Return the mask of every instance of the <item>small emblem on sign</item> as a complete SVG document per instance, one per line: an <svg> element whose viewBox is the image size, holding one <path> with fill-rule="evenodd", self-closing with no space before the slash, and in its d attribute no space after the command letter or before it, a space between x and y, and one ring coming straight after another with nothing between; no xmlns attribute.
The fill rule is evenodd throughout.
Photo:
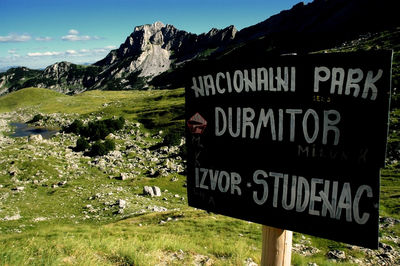
<svg viewBox="0 0 400 266"><path fill-rule="evenodd" d="M192 134L202 134L204 131L207 125L207 121L198 113L195 113L187 122L187 124Z"/></svg>

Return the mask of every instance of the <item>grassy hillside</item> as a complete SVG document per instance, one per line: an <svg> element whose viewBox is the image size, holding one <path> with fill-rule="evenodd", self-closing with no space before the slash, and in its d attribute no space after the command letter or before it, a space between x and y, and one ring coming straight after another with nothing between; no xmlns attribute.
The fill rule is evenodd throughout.
<svg viewBox="0 0 400 266"><path fill-rule="evenodd" d="M87 117L91 115L119 116L123 116L128 119L141 121L150 129L162 128L177 125L183 125L184 100L184 89L145 91L88 91L78 95L73 96L69 96L45 89L35 88L28 88L14 92L0 98L0 112L8 112L21 109L28 110L32 112L55 113L60 113L80 115Z"/></svg>
<svg viewBox="0 0 400 266"><path fill-rule="evenodd" d="M89 91L78 95L68 96L44 89L28 88L0 97L0 265L231 265L252 265L260 263L261 245L261 225L196 210L187 206L183 151L183 143L178 142L165 147L165 139L171 134L179 137L184 127L184 89L143 91ZM381 221L379 250L373 251L315 237L294 233L292 264L297 265L394 265L400 264L400 143L400 112L397 90L393 89L388 165L381 173L381 188L380 209ZM85 122L122 115L127 121L124 128L109 137L115 139L116 151L102 157L90 157L72 150L78 138L75 134L59 134L48 140L9 137L11 130L8 122L29 121L39 112L44 118L35 125L57 128L67 125L77 118ZM366 50L379 48L394 49L393 78L393 88L398 88L399 70L399 28L393 31L370 35L328 51ZM161 197L151 197L143 193L144 186L158 186L161 190ZM335 259L332 254L343 254Z"/></svg>
<svg viewBox="0 0 400 266"><path fill-rule="evenodd" d="M182 118L184 99L184 89L157 91L93 91L74 96L68 96L41 89L29 88L1 97L0 131L6 134L11 130L6 122L16 118L26 122L39 112L46 118L38 124L55 126L65 124L78 117L85 120L123 115L127 120L126 128L116 133L117 152L100 158L91 158L70 150L78 137L73 134L60 134L48 140L38 141L21 138L14 139L0 135L0 233L0 265L157 265L249 265L260 262L261 246L261 225L196 210L187 206L184 172L173 170L183 164L179 145L164 149L161 144L169 128L183 128ZM386 254L384 250L368 251L339 243L294 233L293 265L305 265L309 263L354 265L361 261L383 262L377 254ZM396 166L383 170L382 185L381 216L400 219L398 196L400 191L399 172ZM380 240L393 248L394 259L398 255L399 225L384 221ZM159 186L162 192L162 197L150 197L143 194L143 186ZM346 259L328 260L328 253L333 250L345 251ZM123 174L129 175L126 180L121 180ZM137 124L138 120L145 124Z"/></svg>

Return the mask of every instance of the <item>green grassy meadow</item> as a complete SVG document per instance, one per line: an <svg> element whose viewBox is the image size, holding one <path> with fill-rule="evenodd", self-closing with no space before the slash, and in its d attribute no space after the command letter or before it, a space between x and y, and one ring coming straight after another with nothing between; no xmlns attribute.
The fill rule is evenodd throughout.
<svg viewBox="0 0 400 266"><path fill-rule="evenodd" d="M117 152L114 157L95 159L70 151L78 137L71 134L59 134L48 140L33 143L25 138L8 138L11 130L3 121L0 155L0 265L252 265L261 263L261 225L205 212L187 206L184 172L178 173L172 171L162 172L170 163L184 165L184 160L175 152L164 153L154 148L169 131L184 131L184 89L143 91L90 91L74 96L67 96L46 89L28 88L0 97L0 119L7 122L26 121L40 112L46 118L43 124L56 128L76 118L87 119L123 116L127 121L126 128L116 134ZM341 243L294 233L292 260L292 265L338 265L353 265L376 262L376 257L382 250L373 253ZM400 171L397 164L392 164L382 171L380 216L400 219ZM381 241L393 247L393 252L399 252L400 223L381 228ZM162 192L161 198L142 195L143 186L159 186ZM333 249L344 251L347 257L339 261L328 260L327 253ZM116 178L126 170L132 175L126 181ZM161 169L159 177L154 177L148 172L153 168ZM127 205L121 208L121 200Z"/></svg>

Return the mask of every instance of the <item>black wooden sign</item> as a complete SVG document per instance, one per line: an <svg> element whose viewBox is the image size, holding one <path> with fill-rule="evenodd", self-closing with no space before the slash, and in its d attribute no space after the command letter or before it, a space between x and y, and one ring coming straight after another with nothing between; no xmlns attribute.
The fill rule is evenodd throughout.
<svg viewBox="0 0 400 266"><path fill-rule="evenodd" d="M237 218L375 249L378 243L379 194L380 168L384 166L388 128L392 51L378 51L380 52L323 54L300 56L284 56L260 59L255 63L245 63L227 67L217 66L197 69L191 73L186 90L186 139L188 155L188 198L190 206Z"/></svg>

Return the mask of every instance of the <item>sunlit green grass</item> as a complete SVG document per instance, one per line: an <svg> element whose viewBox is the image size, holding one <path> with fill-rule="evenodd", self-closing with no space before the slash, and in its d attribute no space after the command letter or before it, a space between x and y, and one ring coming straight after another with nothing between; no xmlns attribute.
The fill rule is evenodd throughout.
<svg viewBox="0 0 400 266"><path fill-rule="evenodd" d="M29 151L21 151L22 140L18 140L11 148L0 152L25 174L18 176L23 181L27 181L39 170L49 179L45 184L24 184L26 190L20 193L9 191L15 185L11 180L9 175L0 175L0 192L9 193L7 201L11 204L0 206L0 217L20 211L22 218L15 221L0 221L0 265L154 265L158 264L177 265L189 265L195 262L207 262L217 265L243 265L248 258L257 263L261 261L261 225L217 215L188 207L186 197L185 176L177 174L154 178L140 175L130 180L120 180L110 179L107 174L87 164L88 159L82 159L78 164L84 174L71 173L59 179L56 168L63 169L68 165L67 160L58 160L50 156L47 161L31 159ZM89 91L72 97L43 89L29 88L9 94L0 98L0 112L16 111L20 108L29 110L32 114L75 113L81 117L96 116L104 117L123 116L130 121L142 121L148 128L156 131L170 127L183 127L184 89L156 91ZM400 184L398 171L394 169L385 169L382 174L380 215L400 218L399 206ZM293 252L292 257L292 265L305 265L314 262L320 265L338 265L325 257L330 249L339 249L354 257L366 256L361 251L349 249L348 245L315 237L306 236L314 247L318 248L320 252L307 258ZM113 214L114 209L100 212L101 219L92 218L84 219L83 211L88 203L97 208L104 208L103 202L90 200L91 195L110 191L114 192L113 199L139 196L130 201L124 215L117 216ZM141 195L144 185L158 186L163 190L163 196L159 198L152 198ZM155 213L133 214L136 210L148 205L166 206L168 211ZM398 225L381 233L400 235L400 226ZM65 186L54 189L50 185L64 179L69 181ZM301 243L302 235L295 232L293 243ZM158 142L150 137L146 138L149 147ZM48 217L45 221L32 222L37 217ZM340 265L352 265L345 261ZM174 177L179 180L171 182ZM119 192L115 188L122 188Z"/></svg>
<svg viewBox="0 0 400 266"><path fill-rule="evenodd" d="M78 95L70 96L64 95L50 90L37 88L28 88L8 94L0 98L0 112L6 112L16 110L20 108L34 108L37 112L48 113L64 113L69 114L74 113L85 116L91 114L96 114L108 116L123 116L127 119L134 120L139 120L141 119L152 127L159 127L181 122L183 121L184 103L184 89L143 91L88 91Z"/></svg>

